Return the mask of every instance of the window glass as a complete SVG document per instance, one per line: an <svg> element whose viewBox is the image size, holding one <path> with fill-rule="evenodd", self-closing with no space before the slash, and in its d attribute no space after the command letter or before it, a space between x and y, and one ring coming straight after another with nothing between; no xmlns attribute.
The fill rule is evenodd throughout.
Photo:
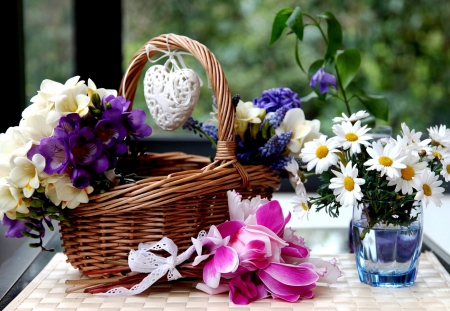
<svg viewBox="0 0 450 311"><path fill-rule="evenodd" d="M40 88L41 82L45 79L50 79L64 84L71 76L74 70L73 19L72 0L23 0L24 28L25 70L25 80L26 104L30 105L30 100L37 92Z"/></svg>

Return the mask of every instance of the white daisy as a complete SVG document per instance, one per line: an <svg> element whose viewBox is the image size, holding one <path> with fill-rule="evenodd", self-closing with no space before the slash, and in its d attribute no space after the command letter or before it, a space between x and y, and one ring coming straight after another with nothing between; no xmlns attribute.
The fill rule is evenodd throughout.
<svg viewBox="0 0 450 311"><path fill-rule="evenodd" d="M357 204L357 200L361 200L362 196L360 185L364 185L365 180L361 178L357 178L358 173L358 169L356 167L356 163L352 168L352 162L350 161L346 166L340 161L340 166L341 172L333 170L332 171L337 177L330 180L329 188L334 189L333 194L337 196L335 201L339 201L342 206L353 206Z"/></svg>
<svg viewBox="0 0 450 311"><path fill-rule="evenodd" d="M298 173L299 173L299 166L297 162L293 157L290 162L285 165L284 170L288 171L290 183L291 182L294 185L301 181L301 179Z"/></svg>
<svg viewBox="0 0 450 311"><path fill-rule="evenodd" d="M339 123L345 121L349 121L353 123L354 123L359 120L367 117L371 115L364 110L362 110L352 114L348 118L345 113L342 113L342 117L337 117L333 118L333 122L335 123Z"/></svg>
<svg viewBox="0 0 450 311"><path fill-rule="evenodd" d="M441 126L436 126L428 128L429 135L432 140L434 145L441 145L445 147L449 147L450 149L450 129L447 129L445 125L439 125Z"/></svg>
<svg viewBox="0 0 450 311"><path fill-rule="evenodd" d="M299 182L295 190L295 195L293 198L293 202L291 202L293 205L293 212L299 213L298 218L303 219L306 215L306 219L309 220L308 215L309 217L309 212L311 207L310 203L308 201L306 190L303 183Z"/></svg>
<svg viewBox="0 0 450 311"><path fill-rule="evenodd" d="M366 170L376 170L381 172L381 176L386 175L391 178L400 178L400 169L406 168L406 165L401 162L407 157L403 155L400 145L395 143L391 142L387 144L383 147L379 142L376 141L372 143L372 147L368 147L366 150L372 159L367 160L364 164L366 166L371 166Z"/></svg>
<svg viewBox="0 0 450 311"><path fill-rule="evenodd" d="M310 171L315 167L315 173L320 174L324 171L328 170L331 165L336 165L338 160L337 154L340 150L336 149L337 143L333 138L327 139L326 135L322 135L321 137L305 143L304 147L301 151L300 156L303 162L307 162L307 170Z"/></svg>
<svg viewBox="0 0 450 311"><path fill-rule="evenodd" d="M406 149L411 150L418 150L422 149L430 144L431 140L432 139L426 139L422 141L421 140L422 132L416 132L415 129L410 130L408 126L403 122L404 123L401 123L402 132L401 132L403 136L406 141Z"/></svg>
<svg viewBox="0 0 450 311"><path fill-rule="evenodd" d="M450 157L450 146L447 148L440 145L436 146L434 146L427 150L427 159L430 160L436 159L439 160Z"/></svg>
<svg viewBox="0 0 450 311"><path fill-rule="evenodd" d="M403 194L413 194L413 187L414 183L413 181L413 177L421 174L423 170L427 167L427 162L419 162L421 158L417 155L409 154L403 162L407 166L401 170L401 175L399 178L395 178L387 177L388 182L389 180L388 186L396 186L395 191L399 193L400 189Z"/></svg>
<svg viewBox="0 0 450 311"><path fill-rule="evenodd" d="M414 188L418 191L414 199L424 201L426 207L431 200L437 207L442 205L440 198L444 197L444 188L438 186L442 185L442 180L438 180L439 176L437 175L429 169L425 169L422 174L413 178L414 184Z"/></svg>
<svg viewBox="0 0 450 311"><path fill-rule="evenodd" d="M444 178L446 182L450 181L450 157L449 157L442 160L441 161L442 165L442 169L440 173Z"/></svg>
<svg viewBox="0 0 450 311"><path fill-rule="evenodd" d="M332 129L336 136L335 138L338 144L337 148L342 146L345 150L350 149L350 154L360 153L361 149L360 145L362 144L366 146L370 143L367 141L373 138L373 137L369 135L365 135L370 129L365 124L362 128L360 120L353 124L349 121L345 121L341 124L337 124L333 125Z"/></svg>

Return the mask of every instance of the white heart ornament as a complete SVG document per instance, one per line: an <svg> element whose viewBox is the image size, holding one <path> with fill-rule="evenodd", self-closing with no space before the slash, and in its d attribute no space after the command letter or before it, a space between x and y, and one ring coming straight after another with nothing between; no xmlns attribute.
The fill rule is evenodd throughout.
<svg viewBox="0 0 450 311"><path fill-rule="evenodd" d="M194 108L199 99L201 83L198 76L192 69L186 68L179 69L174 66L171 69L166 62L166 66L158 65L151 66L147 71L144 78L144 94L148 108L154 120L158 126L167 131L174 131L184 124L191 115Z"/></svg>

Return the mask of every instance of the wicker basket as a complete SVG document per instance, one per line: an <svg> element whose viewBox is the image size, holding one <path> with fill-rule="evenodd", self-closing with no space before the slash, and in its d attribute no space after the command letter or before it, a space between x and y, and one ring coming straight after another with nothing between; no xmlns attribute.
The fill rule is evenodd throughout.
<svg viewBox="0 0 450 311"><path fill-rule="evenodd" d="M203 66L210 80L218 106L218 118L219 122L217 151L213 162L204 157L177 152L157 154L147 154L139 157L133 163L137 173L150 177L131 184L120 185L103 194L90 195L89 202L67 212L70 223L70 227L61 222L61 234L62 246L70 264L84 273L88 271L111 268L111 264L105 263L105 259L127 262L129 251L137 248L140 242L156 242L165 236L171 238L178 246L180 252L191 246L191 237L196 237L200 230L208 230L211 225L218 225L228 219L228 207L227 190L236 190L245 198L258 195L270 199L280 184L280 177L266 166L258 165L244 166L237 162L235 152L234 109L228 84L220 65L213 54L203 45L196 41L183 36L171 34L157 37L150 40L135 54L122 81L119 93L132 102L134 98L137 85L141 82L141 74L149 58L159 52L153 50L147 56L146 47L148 43L162 50L183 50L192 54Z"/></svg>

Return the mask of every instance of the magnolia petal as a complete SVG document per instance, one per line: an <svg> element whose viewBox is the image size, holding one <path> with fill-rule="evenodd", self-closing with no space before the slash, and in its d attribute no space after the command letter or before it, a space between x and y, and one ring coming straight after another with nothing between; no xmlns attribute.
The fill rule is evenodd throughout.
<svg viewBox="0 0 450 311"><path fill-rule="evenodd" d="M217 228L223 238L228 236L232 239L241 228L245 226L245 223L240 221L227 221L217 226Z"/></svg>
<svg viewBox="0 0 450 311"><path fill-rule="evenodd" d="M215 288L210 287L204 283L199 283L196 285L196 289L198 289L210 295L220 294L221 293L228 292L229 290L229 286L225 284L220 284Z"/></svg>
<svg viewBox="0 0 450 311"><path fill-rule="evenodd" d="M334 258L330 260L327 261L320 258L307 258L307 262L308 262L314 265L316 269L316 272L321 272L321 271L317 269L321 269L325 268L326 270L326 274L324 275L320 274L319 277L318 281L331 284L336 282L338 278L342 276L342 272L341 271L337 265L337 260Z"/></svg>

